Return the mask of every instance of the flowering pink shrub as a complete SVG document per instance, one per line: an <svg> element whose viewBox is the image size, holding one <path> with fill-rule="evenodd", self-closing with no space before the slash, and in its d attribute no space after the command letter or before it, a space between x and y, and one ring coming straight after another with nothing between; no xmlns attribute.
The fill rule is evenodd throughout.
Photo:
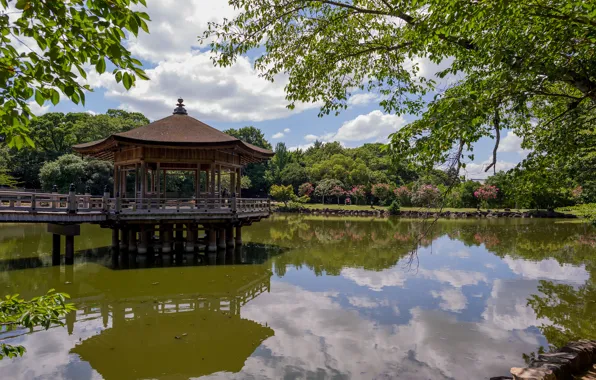
<svg viewBox="0 0 596 380"><path fill-rule="evenodd" d="M497 198L497 194L499 190L496 186L490 185L482 185L474 192L474 196L478 199L482 201L487 201L491 199L495 199Z"/></svg>
<svg viewBox="0 0 596 380"><path fill-rule="evenodd" d="M366 196L366 191L364 186L362 185L356 185L358 186L354 186L349 192L349 194L353 199L354 197L357 201L365 198Z"/></svg>
<svg viewBox="0 0 596 380"><path fill-rule="evenodd" d="M420 186L412 195L411 199L413 203L422 206L430 207L434 203L439 199L440 195L440 191L437 187L433 185L428 184Z"/></svg>
<svg viewBox="0 0 596 380"><path fill-rule="evenodd" d="M404 205L408 205L411 203L411 199L412 193L408 187L404 186L402 186L395 189L394 188L394 193L400 204L406 206Z"/></svg>
<svg viewBox="0 0 596 380"><path fill-rule="evenodd" d="M492 199L497 199L497 194L499 190L496 186L484 184L479 187L474 193L474 197L480 200L483 208L488 208L488 201Z"/></svg>
<svg viewBox="0 0 596 380"><path fill-rule="evenodd" d="M571 193L573 198L575 199L579 199L581 196L583 192L583 190L582 186L578 186L572 190Z"/></svg>
<svg viewBox="0 0 596 380"><path fill-rule="evenodd" d="M311 183L307 182L299 186L298 190L299 196L306 196L310 197L313 192L314 192L314 187Z"/></svg>
<svg viewBox="0 0 596 380"><path fill-rule="evenodd" d="M389 184L385 184L381 183L382 184L376 184L372 186L371 191L372 195L377 198L382 202L380 203L385 203L388 201L392 194L391 187Z"/></svg>
<svg viewBox="0 0 596 380"><path fill-rule="evenodd" d="M346 191L341 187L339 186L335 186L330 191L328 195L337 197L338 205L339 203L339 198L342 196L346 195Z"/></svg>

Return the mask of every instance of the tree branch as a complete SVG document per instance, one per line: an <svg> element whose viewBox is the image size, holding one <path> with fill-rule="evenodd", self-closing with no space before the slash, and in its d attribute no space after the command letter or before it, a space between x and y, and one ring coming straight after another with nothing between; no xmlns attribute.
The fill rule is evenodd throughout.
<svg viewBox="0 0 596 380"><path fill-rule="evenodd" d="M493 167L493 174L496 174L497 152L500 142L500 115L497 107L495 109L493 120L493 124L495 131L495 143L493 151L493 159L490 165L486 167L485 172L488 172Z"/></svg>

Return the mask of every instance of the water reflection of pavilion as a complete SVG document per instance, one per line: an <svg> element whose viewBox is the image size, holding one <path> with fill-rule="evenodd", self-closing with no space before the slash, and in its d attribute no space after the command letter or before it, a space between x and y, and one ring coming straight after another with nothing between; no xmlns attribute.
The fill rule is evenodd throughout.
<svg viewBox="0 0 596 380"><path fill-rule="evenodd" d="M143 298L127 300L110 305L102 304L98 307L90 304L83 307L76 318L85 320L102 317L104 325L110 327L78 344L71 351L87 362L106 379L160 378L166 373L168 378L185 378L196 377L222 371L237 372L241 370L246 360L264 340L274 335L273 329L240 316L241 307L269 289L270 281L267 275L248 284L229 296L213 297L199 295L149 300ZM71 314L69 322L69 330L74 322Z"/></svg>
<svg viewBox="0 0 596 380"><path fill-rule="evenodd" d="M241 308L259 295L270 291L271 263L265 259L269 255L261 249L253 251L241 249L209 255L199 266L161 266L144 269L116 270L103 262L85 261L67 267L39 267L31 269L15 269L6 271L0 279L0 284L19 283L19 293L26 296L38 295L38 289L55 288L70 294L78 310L66 316L66 329L70 335L81 336L83 340L70 349L70 353L77 355L105 379L162 378L166 373L168 378L183 378L196 377L222 371L233 372L240 371L246 360L264 340L274 335L272 328L241 317ZM16 339L28 335L26 331L13 331L3 339ZM42 338L45 331L38 331Z"/></svg>

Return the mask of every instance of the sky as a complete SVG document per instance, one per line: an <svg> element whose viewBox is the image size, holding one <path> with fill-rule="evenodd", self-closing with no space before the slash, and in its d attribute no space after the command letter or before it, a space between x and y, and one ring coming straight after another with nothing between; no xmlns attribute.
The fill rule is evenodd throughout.
<svg viewBox="0 0 596 380"><path fill-rule="evenodd" d="M253 68L251 57L242 57L229 68L213 67L209 51L198 44L198 37L207 27L208 22L234 17L235 12L225 0L187 0L183 2L171 0L148 0L146 12L151 16L150 35L142 34L136 39L129 39L126 43L132 54L143 62L149 81L138 80L135 87L128 91L107 72L99 76L92 68L87 80L94 91L87 95L86 107L78 106L66 100L54 107L49 104L39 107L35 102L31 103L33 112L38 115L48 112L77 112L102 113L111 108L141 112L153 121L169 116L175 107L177 98L182 97L190 115L220 130L251 125L261 129L270 143L284 142L290 149L307 148L315 141L338 141L347 147L356 147L368 142L386 142L388 136L414 119L412 115L399 116L384 113L375 94L364 93L354 94L348 103L349 107L338 116L331 115L318 118L318 104L298 104L294 110L287 109L284 88L287 78L281 77L273 83L260 78ZM510 131L504 131L500 145L497 170L509 170L529 153L521 148L521 139ZM465 175L469 178L485 178L484 169L492 157L493 141L487 138L475 145L475 161L467 164ZM441 67L422 59L418 61L421 75L432 77Z"/></svg>

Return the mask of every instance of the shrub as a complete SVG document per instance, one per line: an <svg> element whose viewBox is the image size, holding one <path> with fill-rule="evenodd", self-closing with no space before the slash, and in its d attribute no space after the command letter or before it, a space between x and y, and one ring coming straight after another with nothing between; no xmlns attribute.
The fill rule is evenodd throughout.
<svg viewBox="0 0 596 380"><path fill-rule="evenodd" d="M284 185L272 185L270 191L270 195L276 200L283 202L286 207L289 201L296 199L293 189L292 185L282 186Z"/></svg>
<svg viewBox="0 0 596 380"><path fill-rule="evenodd" d="M427 184L419 187L412 195L412 202L419 206L430 207L438 201L440 197L440 191L436 186Z"/></svg>
<svg viewBox="0 0 596 380"><path fill-rule="evenodd" d="M486 184L481 186L474 192L474 196L481 201L483 208L487 208L489 200L495 199L497 198L497 194L499 190L496 186Z"/></svg>
<svg viewBox="0 0 596 380"><path fill-rule="evenodd" d="M411 197L412 193L408 187L406 186L402 186L395 189L394 188L394 193L396 198L399 202L400 205L405 205L403 206L411 205Z"/></svg>
<svg viewBox="0 0 596 380"><path fill-rule="evenodd" d="M371 191L372 195L378 199L380 204L385 205L390 201L393 194L391 190L391 186L388 184L382 183L378 183L380 184L374 184L371 189Z"/></svg>
<svg viewBox="0 0 596 380"><path fill-rule="evenodd" d="M398 215L400 212L400 204L398 200L394 200L390 205L388 208L390 215Z"/></svg>
<svg viewBox="0 0 596 380"><path fill-rule="evenodd" d="M298 189L298 195L302 197L302 196L306 196L310 197L311 195L314 191L315 190L313 185L309 182L307 182L302 184L301 184Z"/></svg>
<svg viewBox="0 0 596 380"><path fill-rule="evenodd" d="M350 197L356 199L356 203L359 203L360 200L364 200L366 196L366 193L365 186L361 185L357 185L352 188L349 192Z"/></svg>

